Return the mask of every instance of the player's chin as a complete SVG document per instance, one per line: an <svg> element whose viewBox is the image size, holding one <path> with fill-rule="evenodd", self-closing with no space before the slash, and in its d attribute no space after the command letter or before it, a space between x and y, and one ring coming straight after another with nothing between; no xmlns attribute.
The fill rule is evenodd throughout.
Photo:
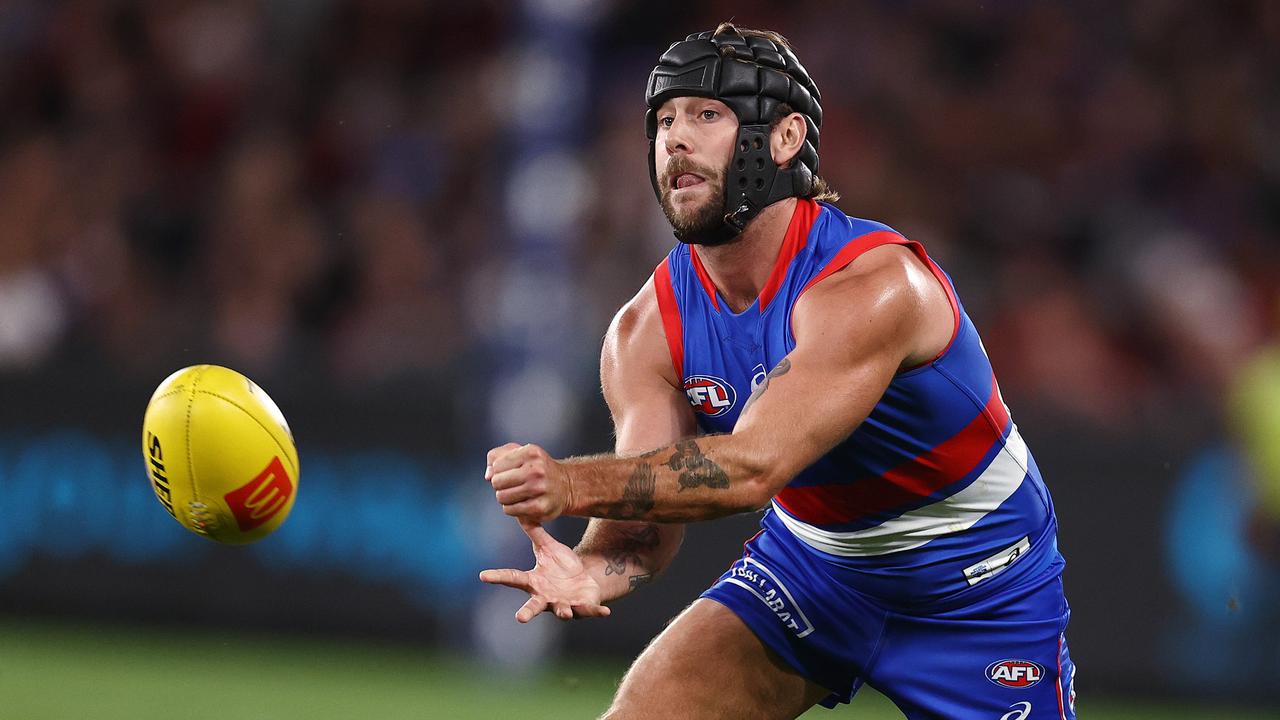
<svg viewBox="0 0 1280 720"><path fill-rule="evenodd" d="M664 211L672 225L678 229L686 230L706 225L708 217L718 217L717 208L714 207L716 199L705 194L697 196L690 192L693 188L681 190L678 196L672 193L664 204Z"/></svg>

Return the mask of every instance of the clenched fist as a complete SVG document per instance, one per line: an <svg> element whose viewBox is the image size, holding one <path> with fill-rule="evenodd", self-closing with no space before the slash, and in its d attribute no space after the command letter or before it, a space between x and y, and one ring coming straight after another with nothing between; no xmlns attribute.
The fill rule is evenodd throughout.
<svg viewBox="0 0 1280 720"><path fill-rule="evenodd" d="M488 451L485 476L495 491L495 498L503 507L503 513L531 523L542 524L559 516L569 507L572 497L568 476L563 466L538 445L509 443Z"/></svg>

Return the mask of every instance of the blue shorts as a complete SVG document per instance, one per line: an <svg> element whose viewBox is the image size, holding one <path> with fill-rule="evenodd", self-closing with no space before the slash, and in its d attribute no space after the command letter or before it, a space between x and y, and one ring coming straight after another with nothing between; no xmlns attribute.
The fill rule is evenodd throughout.
<svg viewBox="0 0 1280 720"><path fill-rule="evenodd" d="M788 533L767 529L746 544L746 552L703 596L730 608L770 648L799 673L832 692L821 704L829 708L850 700L865 682L892 700L908 718L984 718L1010 720L1058 719L1074 720L1074 670L1064 634L1070 613L1062 588L1060 563L1051 564L1029 577L1010 574L1012 582L994 583L972 598L929 609L892 607L833 579L827 562Z"/></svg>

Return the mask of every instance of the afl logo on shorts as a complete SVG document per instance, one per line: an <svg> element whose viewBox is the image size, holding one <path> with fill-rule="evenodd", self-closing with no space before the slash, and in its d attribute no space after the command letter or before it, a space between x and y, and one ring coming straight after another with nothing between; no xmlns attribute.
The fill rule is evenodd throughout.
<svg viewBox="0 0 1280 720"><path fill-rule="evenodd" d="M1028 688L1037 684L1044 677L1044 668L1037 663L1030 661L1013 659L1000 661L989 665L986 670L987 677L994 683L1005 687L1019 689Z"/></svg>
<svg viewBox="0 0 1280 720"><path fill-rule="evenodd" d="M711 417L719 416L729 411L733 406L736 400L736 394L732 386L723 380L712 376L700 375L694 375L685 379L684 387L690 403L695 410Z"/></svg>

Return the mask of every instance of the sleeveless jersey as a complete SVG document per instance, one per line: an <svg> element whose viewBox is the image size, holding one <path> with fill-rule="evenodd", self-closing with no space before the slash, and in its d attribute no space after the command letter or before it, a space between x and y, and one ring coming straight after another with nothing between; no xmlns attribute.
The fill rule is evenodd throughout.
<svg viewBox="0 0 1280 720"><path fill-rule="evenodd" d="M848 217L832 205L800 199L773 270L755 303L736 315L720 299L693 246L678 244L654 272L655 288L672 360L704 433L731 433L751 391L796 344L791 325L792 309L805 292L870 249L889 243L907 247L930 269L950 299L955 325L950 344L933 361L897 374L867 418L846 439L799 474L774 498L761 524L767 532L790 535L827 562L833 577L884 601L917 607L962 596L984 596L977 586L996 588L1011 578L1062 564L1055 540L1056 525L1051 500L1033 458L1006 408L978 333L959 302L950 278L930 259L921 246L880 223ZM849 308L851 322L859 309Z"/></svg>

